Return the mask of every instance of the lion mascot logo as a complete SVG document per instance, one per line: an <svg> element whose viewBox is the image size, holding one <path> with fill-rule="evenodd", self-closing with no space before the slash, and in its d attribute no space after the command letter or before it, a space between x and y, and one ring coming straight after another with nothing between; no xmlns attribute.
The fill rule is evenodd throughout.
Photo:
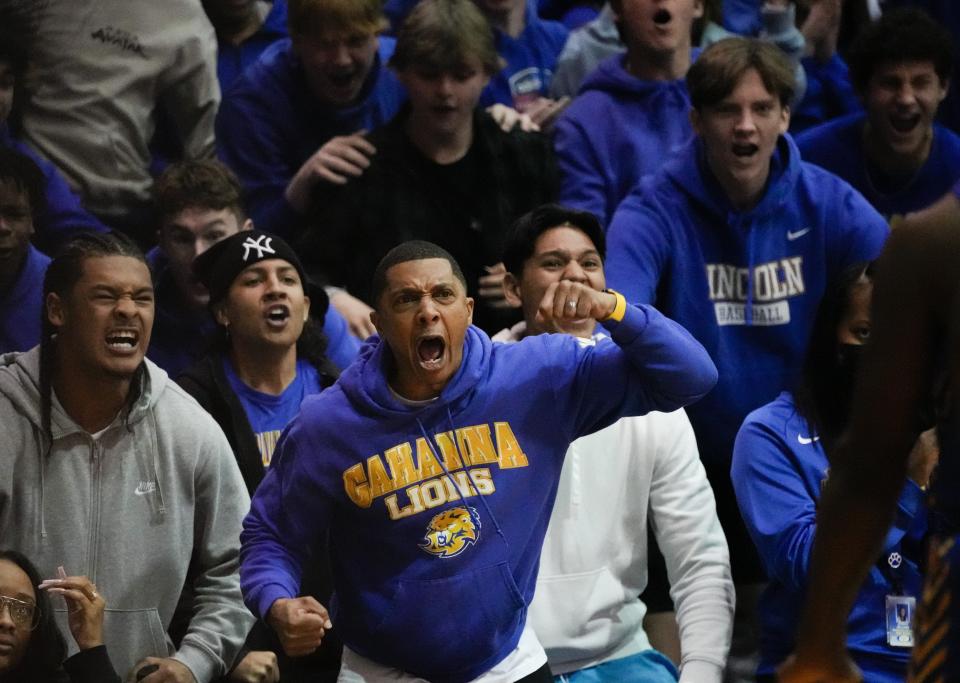
<svg viewBox="0 0 960 683"><path fill-rule="evenodd" d="M461 506L448 509L434 516L429 522L423 543L419 547L430 554L443 558L448 558L456 556L463 552L468 546L476 543L479 539L481 523L476 509L469 506Z"/></svg>

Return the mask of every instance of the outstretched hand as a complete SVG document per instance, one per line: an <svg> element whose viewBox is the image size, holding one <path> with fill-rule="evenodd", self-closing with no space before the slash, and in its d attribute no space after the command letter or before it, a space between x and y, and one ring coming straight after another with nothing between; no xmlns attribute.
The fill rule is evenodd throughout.
<svg viewBox="0 0 960 683"><path fill-rule="evenodd" d="M303 164L285 188L285 198L294 209L302 213L308 211L313 190L321 181L335 185L344 185L354 178L360 177L370 165L370 158L376 154L376 148L365 137L366 131L362 130L350 135L333 137L328 141Z"/></svg>

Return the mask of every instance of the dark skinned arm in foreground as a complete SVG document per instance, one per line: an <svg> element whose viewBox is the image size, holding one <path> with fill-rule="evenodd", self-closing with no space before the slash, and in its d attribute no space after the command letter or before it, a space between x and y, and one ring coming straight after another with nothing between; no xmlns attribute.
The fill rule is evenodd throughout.
<svg viewBox="0 0 960 683"><path fill-rule="evenodd" d="M921 214L909 217L896 227L879 261L874 287L873 333L860 370L849 428L831 458L831 475L820 502L817 533L813 549L806 607L799 628L795 652L781 667L779 680L785 683L831 683L860 680L860 675L846 651L846 622L856 596L872 564L877 560L905 478L908 456L918 435L918 406L930 392L937 350L957 323L960 283L960 202L952 194ZM960 388L960 377L950 377L953 388ZM958 354L955 338L950 360Z"/></svg>

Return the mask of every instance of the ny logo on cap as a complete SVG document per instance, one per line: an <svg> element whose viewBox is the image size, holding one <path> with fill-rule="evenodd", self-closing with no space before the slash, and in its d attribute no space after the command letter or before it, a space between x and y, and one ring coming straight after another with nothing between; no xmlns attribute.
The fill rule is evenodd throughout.
<svg viewBox="0 0 960 683"><path fill-rule="evenodd" d="M265 253L270 254L276 254L275 250L271 247L272 237L262 235L254 239L248 236L243 244L244 250L243 260L248 261L251 249L256 250L258 259L262 259Z"/></svg>

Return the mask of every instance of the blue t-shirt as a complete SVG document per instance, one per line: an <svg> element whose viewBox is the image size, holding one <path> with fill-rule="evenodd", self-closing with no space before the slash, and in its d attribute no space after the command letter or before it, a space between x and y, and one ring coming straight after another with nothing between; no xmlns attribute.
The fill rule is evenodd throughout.
<svg viewBox="0 0 960 683"><path fill-rule="evenodd" d="M558 22L543 20L537 16L535 3L528 3L525 20L525 28L516 39L499 30L495 30L495 43L498 54L505 60L506 66L498 73L493 76L481 95L481 105L485 107L499 102L521 110L539 97L548 95L550 83L560 53L570 31Z"/></svg>
<svg viewBox="0 0 960 683"><path fill-rule="evenodd" d="M224 357L223 362L224 371L229 383L244 409L258 444L264 468L269 467L276 444L284 428L299 413L301 404L307 396L319 393L322 389L319 374L314 366L305 360L297 360L295 378L281 394L276 396L260 392L246 385L236 374L229 358Z"/></svg>
<svg viewBox="0 0 960 683"><path fill-rule="evenodd" d="M960 176L960 136L935 123L933 130L933 138L928 156L922 167L909 176L900 178L887 178L868 160L863 141L863 133L866 122L866 114L856 114L839 119L833 120L804 132L795 139L803 160L816 164L842 178L856 189L883 215L903 214L924 208L942 197Z"/></svg>

